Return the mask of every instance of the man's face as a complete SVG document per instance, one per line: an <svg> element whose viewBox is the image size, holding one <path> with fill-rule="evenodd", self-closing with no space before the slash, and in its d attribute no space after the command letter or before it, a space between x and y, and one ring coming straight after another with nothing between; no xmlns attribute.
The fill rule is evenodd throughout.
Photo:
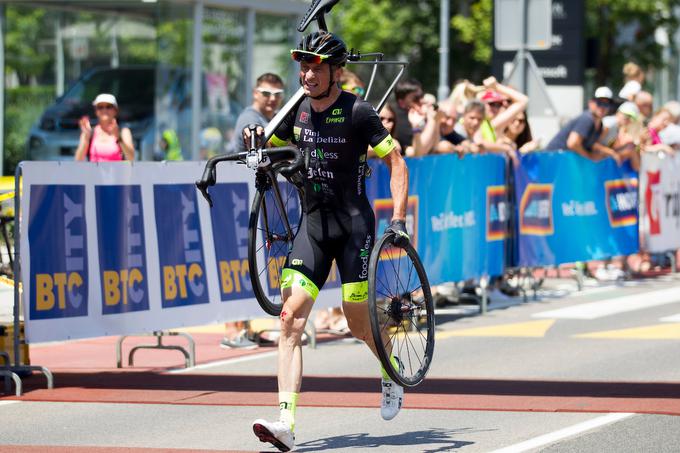
<svg viewBox="0 0 680 453"><path fill-rule="evenodd" d="M441 115L440 126L441 130L445 135L449 133L454 129L456 122L457 118L457 114L454 107L453 103L448 105L446 104L441 107Z"/></svg>
<svg viewBox="0 0 680 453"><path fill-rule="evenodd" d="M253 100L255 108L266 117L271 118L280 106L283 99L283 86L266 82L263 82L253 90Z"/></svg>
<svg viewBox="0 0 680 453"><path fill-rule="evenodd" d="M472 139L472 136L479 128L483 119L482 113L478 110L472 110L464 114L463 119L463 124L465 129L468 134L470 139Z"/></svg>
<svg viewBox="0 0 680 453"><path fill-rule="evenodd" d="M610 109L611 103L610 99L604 98L597 98L589 101L589 107L591 112L596 118L600 119L607 115Z"/></svg>
<svg viewBox="0 0 680 453"><path fill-rule="evenodd" d="M653 97L642 94L636 97L635 102L638 107L639 111L647 118L651 117L653 113Z"/></svg>
<svg viewBox="0 0 680 453"><path fill-rule="evenodd" d="M315 97L321 95L326 92L329 88L331 74L331 70L333 70L328 63L314 63L303 61L300 64L300 70L299 74L305 94L310 97ZM340 76L341 68L336 68L333 80L337 81Z"/></svg>

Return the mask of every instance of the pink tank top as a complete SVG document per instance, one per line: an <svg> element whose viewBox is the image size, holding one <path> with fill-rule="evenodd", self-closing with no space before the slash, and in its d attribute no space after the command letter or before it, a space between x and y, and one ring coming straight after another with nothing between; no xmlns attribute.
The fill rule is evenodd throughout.
<svg viewBox="0 0 680 453"><path fill-rule="evenodd" d="M100 130L100 126L96 126L93 131L93 137L91 141L89 152L89 160L92 162L99 162L122 161L122 150L119 144L114 141L110 141L103 139L106 141L97 140L98 131Z"/></svg>

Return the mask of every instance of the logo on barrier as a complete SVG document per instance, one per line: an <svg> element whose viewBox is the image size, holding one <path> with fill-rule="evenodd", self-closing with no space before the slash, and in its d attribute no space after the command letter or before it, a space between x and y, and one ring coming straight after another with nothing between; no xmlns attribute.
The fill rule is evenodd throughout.
<svg viewBox="0 0 680 453"><path fill-rule="evenodd" d="M381 238L386 228L390 225L393 213L393 201L390 197L389 199L378 199L374 200L374 209L376 221L376 238ZM413 247L417 249L417 242L418 232L417 228L418 222L418 208L419 200L417 195L410 195L407 202L406 227L410 237L410 241ZM380 257L381 260L388 259L395 259L405 255L405 251L398 248L384 248Z"/></svg>
<svg viewBox="0 0 680 453"><path fill-rule="evenodd" d="M110 314L148 310L149 306L145 246L142 202L140 185L132 186L95 186L99 257L101 281L102 314Z"/></svg>
<svg viewBox="0 0 680 453"><path fill-rule="evenodd" d="M647 171L647 186L645 190L645 208L647 217L649 221L649 235L661 235L661 221L659 201L661 193L661 171L651 172Z"/></svg>
<svg viewBox="0 0 680 453"><path fill-rule="evenodd" d="M486 240L491 241L504 240L507 236L509 213L509 207L507 194L507 190L505 186L489 186L487 189L487 205Z"/></svg>
<svg viewBox="0 0 680 453"><path fill-rule="evenodd" d="M521 198L519 210L520 224L520 234L545 236L554 234L553 210L552 206L553 184L543 184L529 183L526 188Z"/></svg>
<svg viewBox="0 0 680 453"><path fill-rule="evenodd" d="M155 218L162 286L162 307L167 308L207 303L209 302L202 245L201 227L197 209L196 191L194 184L168 184L166 185L154 185Z"/></svg>
<svg viewBox="0 0 680 453"><path fill-rule="evenodd" d="M31 319L47 319L88 316L88 299L87 242L85 212L85 190L83 185L31 185L30 190L30 205L28 235L30 250L30 290L29 311Z"/></svg>
<svg viewBox="0 0 680 453"><path fill-rule="evenodd" d="M619 179L617 180L610 180L605 182L605 193L607 210L610 224L613 227L620 227L633 225L637 224L638 208L638 193L637 191L638 183L637 179Z"/></svg>
<svg viewBox="0 0 680 453"><path fill-rule="evenodd" d="M249 271L247 250L248 244L249 192L247 183L221 183L214 186L211 190L211 194L219 205L220 209L210 209L214 245L219 274L221 300L224 301L254 297Z"/></svg>

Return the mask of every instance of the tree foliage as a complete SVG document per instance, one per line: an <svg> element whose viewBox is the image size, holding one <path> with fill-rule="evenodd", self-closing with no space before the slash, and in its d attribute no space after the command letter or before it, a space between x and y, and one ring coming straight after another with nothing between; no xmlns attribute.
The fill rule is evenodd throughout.
<svg viewBox="0 0 680 453"><path fill-rule="evenodd" d="M493 15L493 7L492 0L483 0L475 2L471 7L469 15L458 14L453 17L451 23L452 27L460 32L460 40L465 43L472 45L473 48L472 57L474 61L487 65L491 65L492 53L492 31L493 23L491 19Z"/></svg>

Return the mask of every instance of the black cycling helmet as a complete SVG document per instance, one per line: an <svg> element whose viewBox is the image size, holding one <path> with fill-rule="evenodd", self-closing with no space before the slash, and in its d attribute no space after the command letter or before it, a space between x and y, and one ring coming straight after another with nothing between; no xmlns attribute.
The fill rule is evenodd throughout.
<svg viewBox="0 0 680 453"><path fill-rule="evenodd" d="M314 54L322 58L317 62L328 63L331 65L344 66L348 55L347 48L344 42L339 38L333 34L325 31L317 31L304 36L296 48L290 52L296 61L305 61L314 60ZM307 58L305 54L310 55Z"/></svg>

